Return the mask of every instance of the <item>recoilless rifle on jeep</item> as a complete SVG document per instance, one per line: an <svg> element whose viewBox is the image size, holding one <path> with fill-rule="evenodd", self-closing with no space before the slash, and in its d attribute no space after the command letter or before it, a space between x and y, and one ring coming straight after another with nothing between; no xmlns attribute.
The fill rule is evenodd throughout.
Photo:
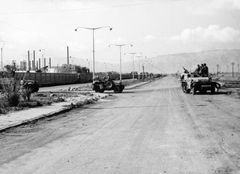
<svg viewBox="0 0 240 174"><path fill-rule="evenodd" d="M106 90L112 90L116 93L122 93L123 90L125 86L120 82L115 82L108 76L102 79L98 77L94 79L92 86L92 89L96 92L102 93Z"/></svg>

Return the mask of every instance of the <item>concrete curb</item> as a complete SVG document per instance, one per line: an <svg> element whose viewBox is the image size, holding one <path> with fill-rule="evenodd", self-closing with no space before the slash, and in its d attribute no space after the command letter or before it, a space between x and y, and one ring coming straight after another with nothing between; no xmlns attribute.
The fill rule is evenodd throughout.
<svg viewBox="0 0 240 174"><path fill-rule="evenodd" d="M6 125L8 126L2 127L0 128L0 132L6 131L6 130L17 127L23 125L35 122L41 119L54 116L55 115L56 115L67 112L73 109L72 108L71 106L66 107L68 106L64 107L58 110L51 112L50 112L47 114L42 114L37 117L31 118L32 119L27 119L22 121L16 122L12 124Z"/></svg>
<svg viewBox="0 0 240 174"><path fill-rule="evenodd" d="M86 105L92 103L93 100L88 99L90 100L88 101L82 102L70 103L66 105L63 104L61 108L55 111L50 112L46 114L40 114L40 115L33 118L26 119L24 120L14 122L16 123L9 124L6 126L4 126L0 127L0 132L3 132L9 129L17 127L31 123L33 123L37 121L45 118L50 117L63 113L70 111L75 108L78 108L84 105ZM124 89L130 90L128 89L133 89L147 84L153 81L150 80L145 82L144 82L133 85L128 86ZM94 101L97 101L101 99L106 98L106 95L105 97L101 97Z"/></svg>
<svg viewBox="0 0 240 174"><path fill-rule="evenodd" d="M0 132L3 132L9 129L14 128L19 126L24 125L31 123L33 123L37 121L45 118L50 117L63 113L70 111L75 108L79 108L84 105L90 104L94 101L97 101L106 98L106 96L102 96L104 97L99 97L98 100L87 99L86 101L82 102L68 103L69 104L64 103L61 107L63 107L59 109L48 113L42 114L41 114L38 116L31 118L19 121L14 122L16 123L9 124L6 126L4 126L0 127Z"/></svg>

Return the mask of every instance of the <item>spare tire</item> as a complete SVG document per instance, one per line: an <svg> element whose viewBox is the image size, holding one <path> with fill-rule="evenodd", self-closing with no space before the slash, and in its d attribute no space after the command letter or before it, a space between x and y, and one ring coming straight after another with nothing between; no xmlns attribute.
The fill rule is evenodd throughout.
<svg viewBox="0 0 240 174"><path fill-rule="evenodd" d="M111 89L113 85L111 81L106 81L105 83L106 89Z"/></svg>
<svg viewBox="0 0 240 174"><path fill-rule="evenodd" d="M99 84L98 92L103 93L105 89L104 90L104 85L103 84Z"/></svg>

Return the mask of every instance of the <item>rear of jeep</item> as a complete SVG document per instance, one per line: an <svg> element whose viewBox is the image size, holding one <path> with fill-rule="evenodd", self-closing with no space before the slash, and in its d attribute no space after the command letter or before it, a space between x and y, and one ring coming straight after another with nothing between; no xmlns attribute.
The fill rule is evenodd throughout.
<svg viewBox="0 0 240 174"><path fill-rule="evenodd" d="M220 84L216 82L213 82L210 78L206 77L200 77L196 78L192 78L191 81L191 91L193 95L197 93L197 92L201 93L205 93L210 92L213 94L214 93L220 88Z"/></svg>

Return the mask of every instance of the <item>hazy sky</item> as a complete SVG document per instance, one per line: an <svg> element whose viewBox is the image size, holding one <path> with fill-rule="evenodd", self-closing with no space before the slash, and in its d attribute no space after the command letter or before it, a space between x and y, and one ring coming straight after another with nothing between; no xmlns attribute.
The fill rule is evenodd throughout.
<svg viewBox="0 0 240 174"><path fill-rule="evenodd" d="M14 59L18 61L26 58L27 50L34 50L45 49L45 53L46 57L52 57L54 64L61 64L66 62L66 46L69 45L73 63L78 63L82 60L92 60L92 33L87 30L80 30L76 33L74 29L79 26L86 27L94 27L110 25L114 30L102 29L96 31L96 60L102 62L110 62L115 63L119 61L119 49L115 47L108 48L108 44L130 43L135 46L132 48L126 47L124 52L142 52L144 56L152 57L157 55L184 52L188 52L212 49L233 48L239 48L240 40L240 0L6 0L8 1L0 0L0 39L4 52L4 62L5 64ZM130 56L125 56L122 60L126 62L131 60ZM41 56L37 50L37 57Z"/></svg>

